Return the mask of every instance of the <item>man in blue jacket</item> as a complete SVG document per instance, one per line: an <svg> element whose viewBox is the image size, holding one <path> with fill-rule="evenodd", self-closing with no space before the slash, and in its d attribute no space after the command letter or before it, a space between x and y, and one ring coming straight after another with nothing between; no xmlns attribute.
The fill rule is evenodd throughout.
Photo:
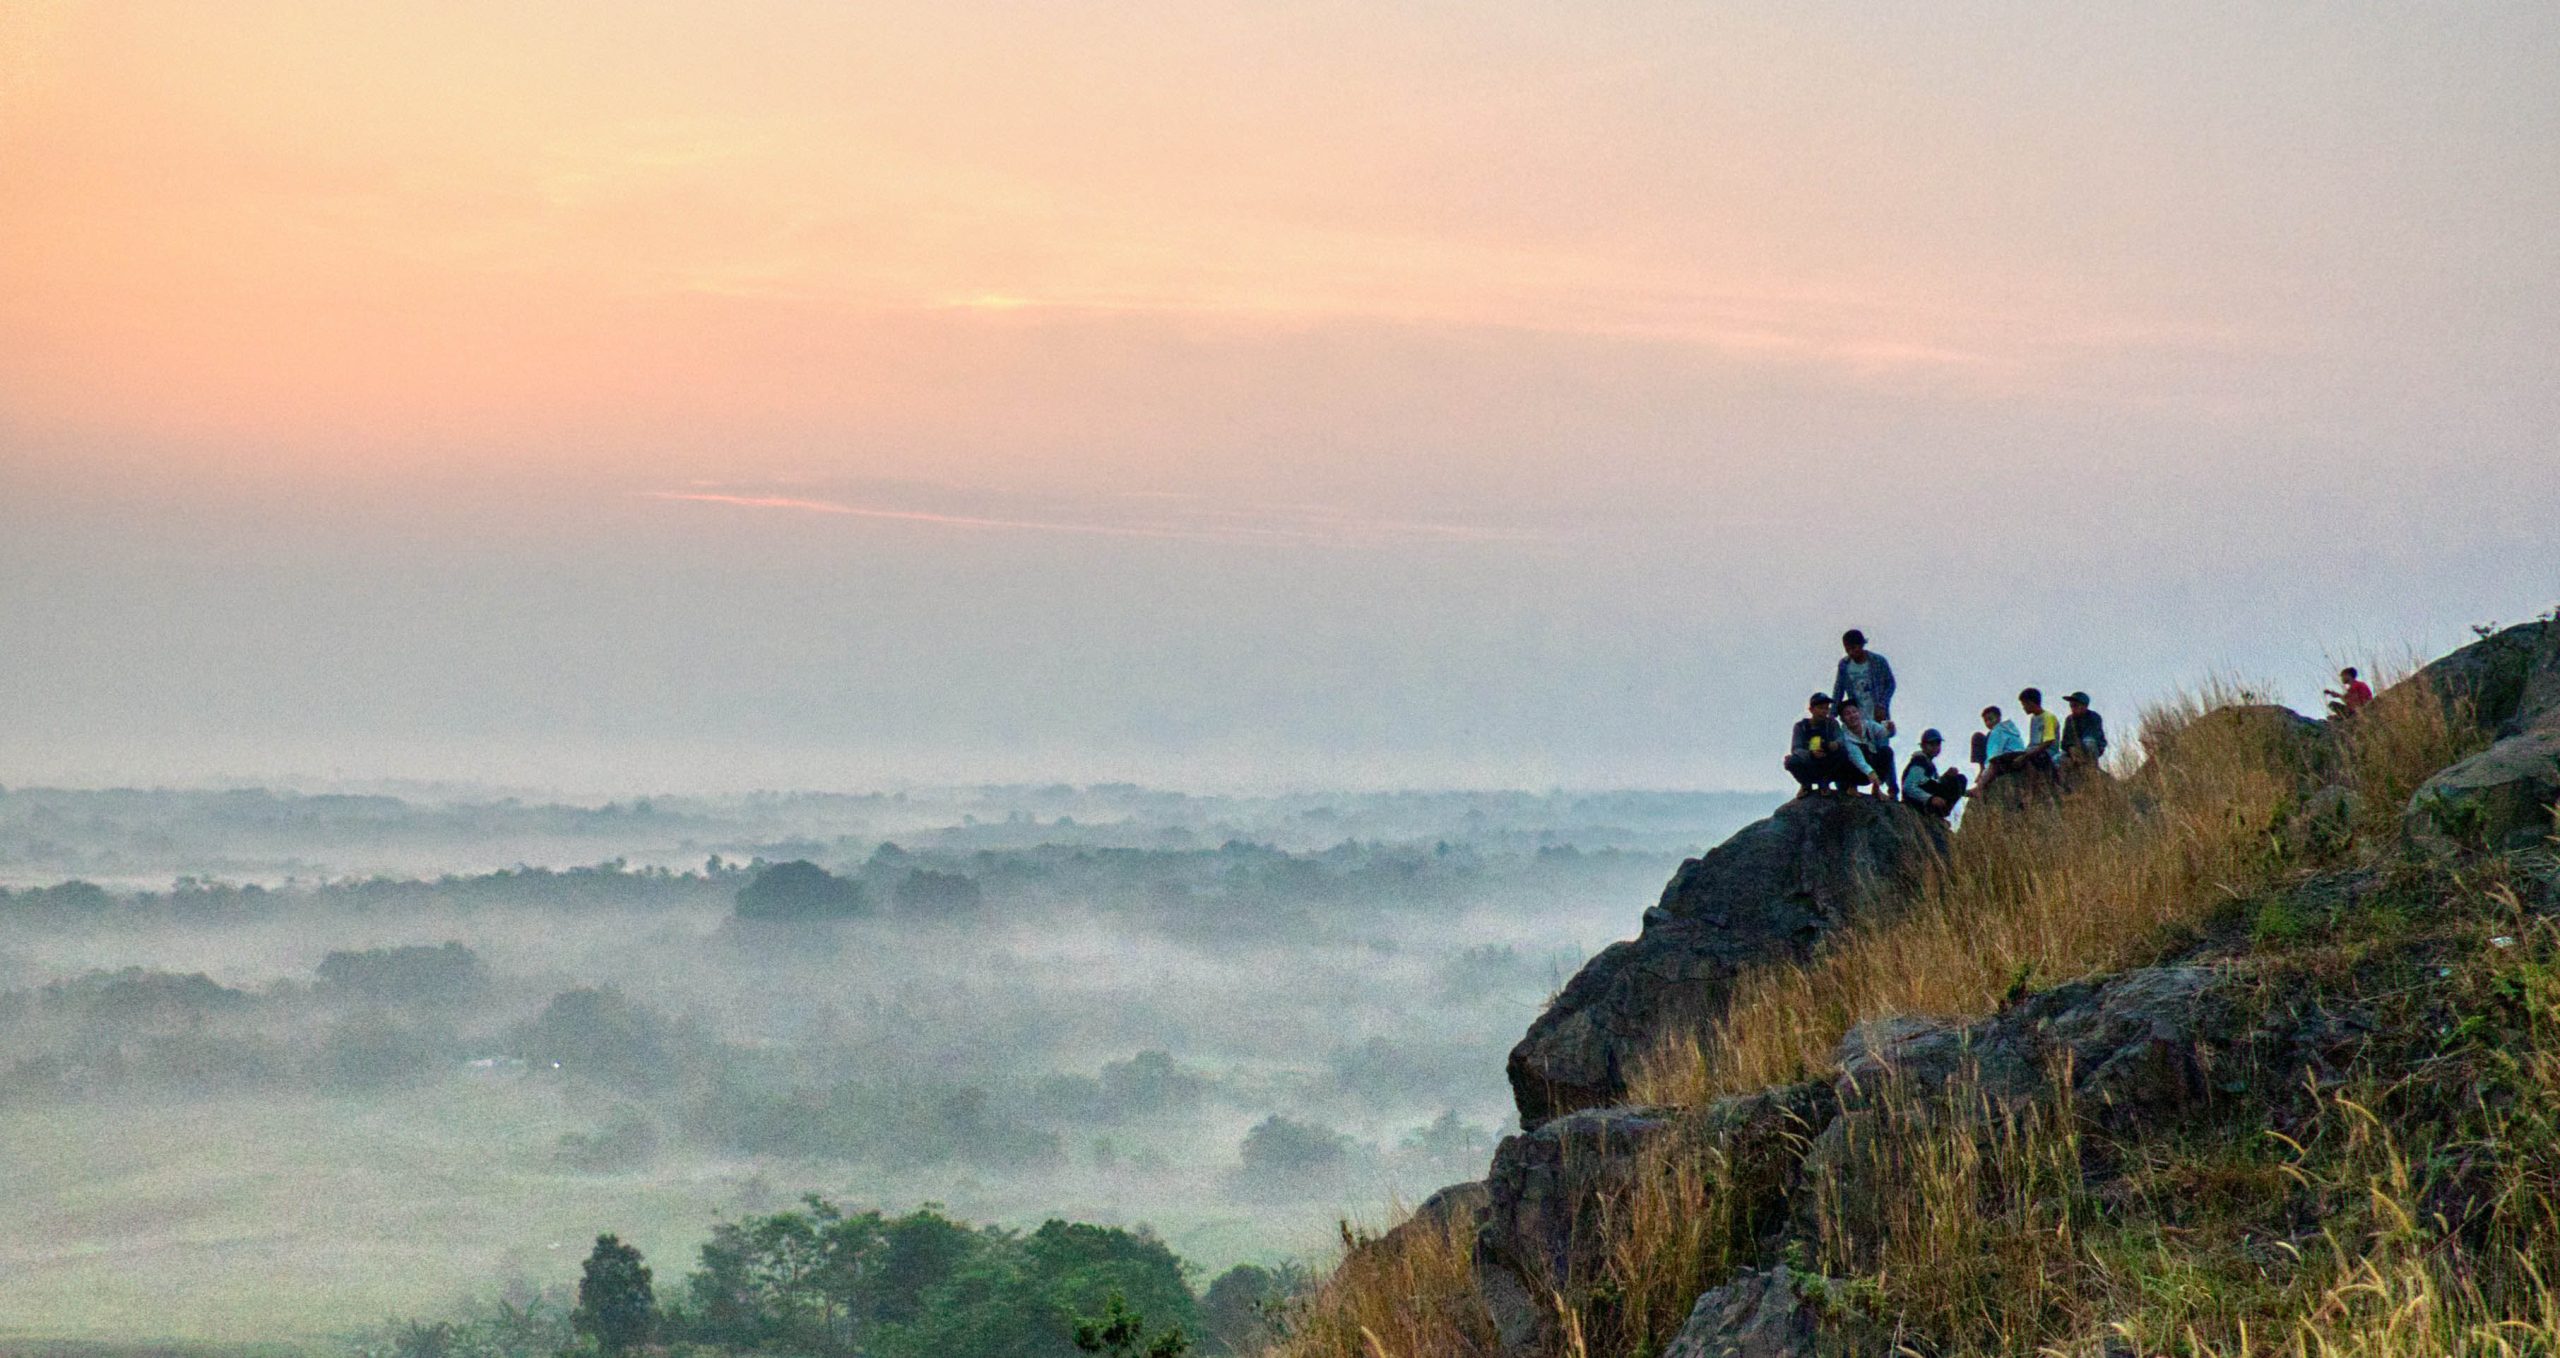
<svg viewBox="0 0 2560 1358"><path fill-rule="evenodd" d="M1892 719L1891 707L1896 685L1894 673L1885 656L1868 649L1863 631L1851 629L1842 636L1845 654L1838 663L1831 697L1835 704L1850 698L1856 698L1867 718L1886 723L1890 732Z"/></svg>
<svg viewBox="0 0 2560 1358"><path fill-rule="evenodd" d="M1844 655L1836 667L1832 697L1835 705L1856 702L1867 723L1879 727L1884 741L1869 744L1884 746L1884 761L1878 770L1889 790L1899 795L1888 741L1896 730L1891 713L1896 678L1885 656L1869 650L1862 630L1852 629L1843 634Z"/></svg>

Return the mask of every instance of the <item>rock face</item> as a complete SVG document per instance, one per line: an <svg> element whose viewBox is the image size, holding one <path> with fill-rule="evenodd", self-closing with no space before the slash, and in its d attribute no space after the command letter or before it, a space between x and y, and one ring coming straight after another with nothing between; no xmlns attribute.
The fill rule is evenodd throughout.
<svg viewBox="0 0 2560 1358"><path fill-rule="evenodd" d="M2439 850L2474 848L2499 850L2532 846L2554 831L2553 806L2560 801L2560 623L2545 621L2505 629L2434 663L2420 673L2447 700L2498 737L2492 747L2437 773L2413 794L2402 821L2411 842Z"/></svg>
<svg viewBox="0 0 2560 1358"><path fill-rule="evenodd" d="M1717 1101L1700 1109L1620 1108L1575 1112L1508 1139L1498 1148L1487 1180L1475 1252L1477 1283L1506 1354L1545 1352L1555 1339L1552 1294L1579 1298L1603 1278L1614 1225L1623 1220L1630 1195L1659 1187L1671 1155L1684 1155L1721 1164L1738 1234L1751 1239L1782 1224L1807 1143L1834 1114L1834 1098L1827 1083L1810 1082Z"/></svg>
<svg viewBox="0 0 2560 1358"><path fill-rule="evenodd" d="M1927 865L1945 851L1944 824L1890 802L1864 797L1824 797L1795 800L1677 871L1635 939L1611 945L1585 966L1509 1055L1508 1072L1523 1127L1531 1129L1563 1112L1624 1102L1632 1065L1672 1025L1704 1023L1723 1011L1736 973L1756 963L1805 957L1826 932L1852 920L1892 910L1910 897Z"/></svg>
<svg viewBox="0 0 2560 1358"><path fill-rule="evenodd" d="M2420 670L2410 683L2423 682L2446 703L2459 705L2464 715L2501 736L2517 734L2560 707L2560 623L2544 620L2506 628L2438 659Z"/></svg>
<svg viewBox="0 0 2560 1358"><path fill-rule="evenodd" d="M1860 1109L1893 1092L1935 1098L1956 1089L1993 1101L2045 1095L2066 1073L2083 1114L2114 1125L2138 1124L2206 1097L2207 1070L2214 1054L2239 1040L2243 1027L2235 1000L2209 968L2174 966L2147 968L2070 984L2036 994L1990 1018L1966 1025L1906 1017L1861 1024L1845 1037L1836 1056L1837 1092L1843 1108Z"/></svg>

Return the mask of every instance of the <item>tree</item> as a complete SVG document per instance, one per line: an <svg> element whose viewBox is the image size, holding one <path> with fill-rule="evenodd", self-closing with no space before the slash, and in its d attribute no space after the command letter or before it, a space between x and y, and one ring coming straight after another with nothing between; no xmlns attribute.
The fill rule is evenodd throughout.
<svg viewBox="0 0 2560 1358"><path fill-rule="evenodd" d="M619 1354L647 1341L655 1325L655 1301L650 1272L639 1250L610 1234L600 1235L583 1268L573 1320L576 1332L593 1337L606 1354Z"/></svg>
<svg viewBox="0 0 2560 1358"><path fill-rule="evenodd" d="M523 1057L541 1067L557 1065L574 1075L591 1076L628 1089L653 1089L671 1078L672 1046L666 1022L659 1015L610 988L577 987L557 994L537 1017L517 1027L514 1038Z"/></svg>
<svg viewBox="0 0 2560 1358"><path fill-rule="evenodd" d="M1203 1327L1214 1347L1231 1354L1252 1354L1260 1351L1279 1336L1274 1316L1287 1300L1292 1280L1284 1274L1251 1263L1239 1264L1213 1280L1202 1298Z"/></svg>
<svg viewBox="0 0 2560 1358"><path fill-rule="evenodd" d="M977 910L984 904L984 892L977 882L963 874L917 868L909 871L894 889L894 901L901 911L917 915L942 916L961 914Z"/></svg>
<svg viewBox="0 0 2560 1358"><path fill-rule="evenodd" d="M735 913L739 920L762 922L824 921L849 917L861 912L863 904L861 884L836 876L806 859L763 866L737 894Z"/></svg>
<svg viewBox="0 0 2560 1358"><path fill-rule="evenodd" d="M1077 1320L1074 1329L1074 1343L1079 1350L1112 1358L1181 1358L1190 1351L1190 1341L1178 1325L1152 1337L1147 1336L1144 1315L1129 1309L1124 1298L1116 1292L1109 1296L1102 1317Z"/></svg>

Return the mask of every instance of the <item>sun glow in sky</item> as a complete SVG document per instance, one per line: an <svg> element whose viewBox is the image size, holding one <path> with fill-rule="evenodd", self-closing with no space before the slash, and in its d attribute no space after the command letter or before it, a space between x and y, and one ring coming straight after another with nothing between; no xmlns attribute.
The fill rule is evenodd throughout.
<svg viewBox="0 0 2560 1358"><path fill-rule="evenodd" d="M389 770L395 744L687 741L877 753L895 738L992 773L1008 751L1155 768L1766 782L1755 728L1690 718L1805 686L1758 659L1783 644L1815 671L1852 613L1979 688L2052 661L2153 683L2225 663L2312 675L2320 646L2399 642L2557 596L2560 15L2546 6L2035 6L1112 3L20 3L0 19L0 565L0 682L54 717L34 764L76 773L85 728L126 730L195 681L231 745L145 719L179 771L302 740L337 767ZM700 670L607 560L683 577L690 607L762 623L776 593L803 599L790 645L736 623L767 677ZM511 602L454 595L514 572L546 581L545 632L501 627ZM585 672L590 656L619 703L550 708L526 696ZM207 648L203 673L134 678L175 626ZM96 566L104 541L187 540L184 564ZM308 658L388 649L369 688ZM999 636L1051 647L1036 692ZM1019 570L1073 591L1065 600L987 584ZM2227 594L2250 602L2193 626L2172 611ZM870 668L886 645L923 679ZM886 579L930 604L882 604Z"/></svg>

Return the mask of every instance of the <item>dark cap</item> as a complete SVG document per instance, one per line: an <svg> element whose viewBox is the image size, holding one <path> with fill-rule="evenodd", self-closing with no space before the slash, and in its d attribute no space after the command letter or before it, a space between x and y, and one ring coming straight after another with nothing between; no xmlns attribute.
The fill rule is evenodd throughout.
<svg viewBox="0 0 2560 1358"><path fill-rule="evenodd" d="M1844 646L1865 646L1866 638L1861 629L1851 629L1844 633L1842 639Z"/></svg>
<svg viewBox="0 0 2560 1358"><path fill-rule="evenodd" d="M2070 704L2088 705L2091 701L2089 695L2084 691L2076 691L2065 696L2065 703Z"/></svg>
<svg viewBox="0 0 2560 1358"><path fill-rule="evenodd" d="M1815 705L1828 706L1832 703L1832 698L1828 693L1816 692L1811 695L1808 701L1809 706Z"/></svg>
<svg viewBox="0 0 2560 1358"><path fill-rule="evenodd" d="M1943 744L1943 738L1941 732L1934 728L1925 729L1920 738L1920 745Z"/></svg>

